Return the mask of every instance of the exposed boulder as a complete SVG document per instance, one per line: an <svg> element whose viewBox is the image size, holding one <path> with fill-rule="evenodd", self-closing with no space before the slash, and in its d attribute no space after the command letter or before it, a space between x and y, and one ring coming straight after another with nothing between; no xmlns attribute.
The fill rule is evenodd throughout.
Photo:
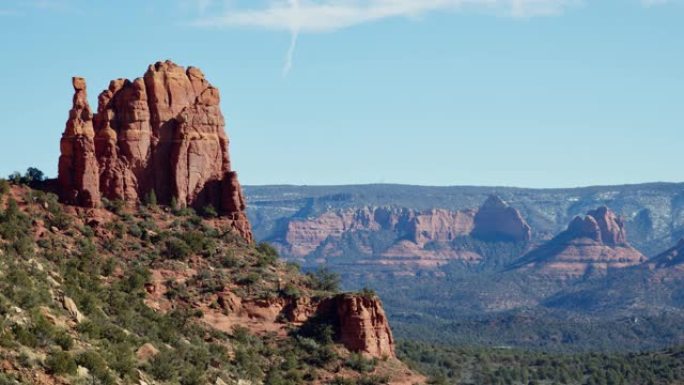
<svg viewBox="0 0 684 385"><path fill-rule="evenodd" d="M137 359L141 361L146 362L157 356L160 352L153 344L149 343L145 343L136 351L136 355Z"/></svg>
<svg viewBox="0 0 684 385"><path fill-rule="evenodd" d="M143 77L134 80L120 79L111 81L108 88L99 95L97 113L93 116L87 103L85 81L74 77L74 103L62 140L59 172L60 196L63 202L88 207L97 207L101 197L133 203L137 203L153 193L161 204L170 204L174 199L181 206L192 207L199 210L211 205L219 214L228 218L235 229L248 240L252 240L251 228L245 213L245 200L236 174L231 168L224 117L221 112L219 91L209 83L199 69L192 67L186 69L168 61L151 65Z"/></svg>
<svg viewBox="0 0 684 385"><path fill-rule="evenodd" d="M70 297L64 296L62 299L62 304L64 308L72 318L72 319L78 323L84 322L85 318L79 310L77 306L74 301Z"/></svg>
<svg viewBox="0 0 684 385"><path fill-rule="evenodd" d="M473 236L487 241L501 241L528 242L531 238L531 228L517 209L511 207L498 196L493 195L488 198L475 215L474 222Z"/></svg>

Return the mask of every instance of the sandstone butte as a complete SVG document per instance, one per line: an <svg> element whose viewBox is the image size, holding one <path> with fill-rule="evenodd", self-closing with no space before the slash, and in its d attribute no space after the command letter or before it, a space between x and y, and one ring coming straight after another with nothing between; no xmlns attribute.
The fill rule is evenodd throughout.
<svg viewBox="0 0 684 385"><path fill-rule="evenodd" d="M498 196L492 194L485 202L478 211L474 219L474 228L472 232L472 236L486 240L524 242L530 242L532 235L532 229L522 216L518 210L510 206Z"/></svg>
<svg viewBox="0 0 684 385"><path fill-rule="evenodd" d="M135 80L119 79L111 81L108 88L99 94L97 112L93 114L87 99L86 81L82 78L73 77L74 98L61 141L58 180L60 198L64 203L90 208L99 207L102 198L137 203L154 193L159 203L170 204L174 198L178 205L202 210L210 205L223 217L247 240L252 241L252 233L245 211L245 200L236 173L231 167L225 123L219 104L220 100L219 91L208 82L200 69L194 67L184 68L166 60L150 66L144 76Z"/></svg>
<svg viewBox="0 0 684 385"><path fill-rule="evenodd" d="M231 167L225 123L219 104L219 91L209 83L199 69L192 67L186 69L167 60L150 66L144 76L135 80L119 79L111 81L109 87L99 94L97 114L91 111L87 98L86 81L76 76L72 80L74 91L73 103L61 142L58 183L60 198L64 203L89 208L99 208L102 198L137 204L153 192L160 203L169 204L174 200L182 206L200 209L210 205L230 221L232 227L248 241L253 240L250 224L245 213L246 203L236 174ZM352 294L344 294L316 303L310 299L294 304L245 304L239 306L263 315L286 310L290 321L304 323L317 315L335 319L338 326L338 340L350 350L375 357L396 357L393 337L380 300ZM218 317L216 328L223 321Z"/></svg>
<svg viewBox="0 0 684 385"><path fill-rule="evenodd" d="M591 272L596 273L605 273L606 269L627 267L642 264L647 258L629 244L623 220L605 206L587 213L584 217L575 217L566 230L551 240L531 252L522 259L521 267L535 269L538 273L568 277L575 277L584 275Z"/></svg>

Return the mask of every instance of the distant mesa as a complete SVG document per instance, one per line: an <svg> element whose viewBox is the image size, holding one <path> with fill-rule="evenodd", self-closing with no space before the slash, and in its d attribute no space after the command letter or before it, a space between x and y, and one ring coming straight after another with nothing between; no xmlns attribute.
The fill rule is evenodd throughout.
<svg viewBox="0 0 684 385"><path fill-rule="evenodd" d="M474 227L471 236L487 241L499 241L530 242L532 235L532 229L522 216L518 210L510 206L499 197L495 195L491 195L485 202L478 211L474 219Z"/></svg>
<svg viewBox="0 0 684 385"><path fill-rule="evenodd" d="M201 209L211 206L223 217L231 221L232 226L248 240L252 239L251 227L245 213L245 200L236 173L231 169L224 119L219 106L219 91L208 82L200 69L194 67L184 68L168 61L151 64L144 76L135 80L119 79L111 81L108 88L99 94L97 113L93 114L87 100L86 80L78 77L73 78L74 98L62 139L58 181L60 198L64 203L90 208L99 207L102 198L136 204L154 192L159 203L170 204L174 199L179 206Z"/></svg>
<svg viewBox="0 0 684 385"><path fill-rule="evenodd" d="M585 217L575 217L565 231L525 256L516 265L523 268L531 268L540 273L554 275L571 277L582 276L588 273L604 273L611 268L622 268L636 265L646 261L646 257L630 245L627 241L627 237L623 220L605 206L589 212Z"/></svg>
<svg viewBox="0 0 684 385"><path fill-rule="evenodd" d="M369 268L373 266L398 274L414 274L419 270L431 270L455 261L470 265L482 263L484 257L468 246L472 243L467 240L472 236L483 242L509 242L513 248L530 242L532 232L530 227L520 213L497 196L490 196L479 209L451 210L438 208L420 210L397 207L362 207L327 210L308 218L295 217L285 223L271 241L284 256L309 264L317 264L341 261L348 257L354 259L357 265Z"/></svg>

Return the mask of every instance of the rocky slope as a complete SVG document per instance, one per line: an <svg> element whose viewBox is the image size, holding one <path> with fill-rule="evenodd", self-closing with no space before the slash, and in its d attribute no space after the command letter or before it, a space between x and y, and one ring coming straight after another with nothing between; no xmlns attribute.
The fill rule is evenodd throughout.
<svg viewBox="0 0 684 385"><path fill-rule="evenodd" d="M396 359L393 334L379 298L373 292L339 293L337 277L324 273L303 275L297 266L285 264L271 246L254 243L238 178L231 169L218 92L195 67L185 69L169 61L152 64L143 78L114 80L100 96L97 114L92 114L87 99L85 79L73 78L73 103L62 139L58 180L44 181L30 170L10 182L0 179L0 307L0 382L47 384L95 383L110 384L341 384L419 384L426 380Z"/></svg>
<svg viewBox="0 0 684 385"><path fill-rule="evenodd" d="M584 218L578 216L570 224L566 230L553 239L535 249L515 264L521 268L526 269L539 273L565 277L569 278L583 276L589 273L598 274L605 274L608 269L618 269L640 264L648 260L645 256L629 245L623 221L605 206L589 212Z"/></svg>
<svg viewBox="0 0 684 385"><path fill-rule="evenodd" d="M59 195L63 202L91 208L98 207L102 198L134 203L152 198L161 203L192 207L200 211L210 206L220 214L231 219L234 227L245 237L251 239L251 230L245 212L245 203L237 175L232 169L228 152L228 138L224 130L225 122L219 104L219 91L208 82L200 69L193 67L186 69L167 60L150 66L144 76L135 80L119 79L111 81L108 88L99 94L97 112L93 114L87 100L86 81L76 76L72 81L75 92L73 103L61 142L61 154L59 162Z"/></svg>
<svg viewBox="0 0 684 385"><path fill-rule="evenodd" d="M54 195L0 181L0 277L0 306L4 328L0 340L3 370L0 379L39 384L98 383L235 383L327 384L341 379L400 384L422 383L425 379L409 371L395 357L393 336L379 299L371 294L340 294L330 291L330 285L313 275L306 276L280 261L270 247L250 244L233 229L228 218L203 219L186 210L174 211L154 205L133 208L119 207L112 211L62 206ZM358 370L359 361L371 369Z"/></svg>

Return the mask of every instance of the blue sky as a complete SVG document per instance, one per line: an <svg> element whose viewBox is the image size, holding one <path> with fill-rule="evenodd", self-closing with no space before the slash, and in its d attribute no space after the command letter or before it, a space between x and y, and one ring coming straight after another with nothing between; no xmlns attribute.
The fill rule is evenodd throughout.
<svg viewBox="0 0 684 385"><path fill-rule="evenodd" d="M142 76L148 64L164 59L202 68L212 83L221 89L223 111L227 118L233 162L244 184L341 184L382 182L433 185L500 185L551 187L684 180L684 4L676 0L583 0L285 0L281 1L213 0L0 0L0 90L0 176L34 165L55 176L61 134L71 102L71 75L87 77L91 104L112 78Z"/></svg>

